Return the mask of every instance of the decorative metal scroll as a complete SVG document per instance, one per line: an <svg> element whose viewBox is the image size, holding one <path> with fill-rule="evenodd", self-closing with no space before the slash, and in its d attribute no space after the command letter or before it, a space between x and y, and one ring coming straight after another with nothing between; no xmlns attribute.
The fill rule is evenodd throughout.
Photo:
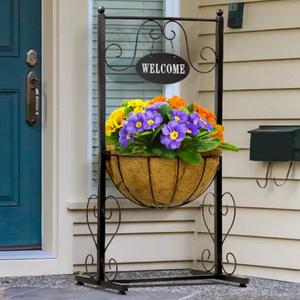
<svg viewBox="0 0 300 300"><path fill-rule="evenodd" d="M208 206L207 210L210 215L214 216L215 212L212 210L213 204L209 203L209 206L206 202L208 196L213 196L214 198L214 194L210 192L206 194L203 200L202 205L202 215L204 223L205 226L213 242L215 242L215 240L213 234L208 225L206 216L205 215L205 207ZM232 221L225 235L222 240L222 245L224 244L228 236L232 229L235 222L236 216L236 203L234 198L232 194L228 192L227 192L222 195L222 199L227 195L229 195L231 200L232 200L233 206L232 205L233 211L233 216ZM206 266L206 261L207 263L210 259L211 255L211 251L207 248L202 251L201 258L201 263L204 270L208 272L212 271L214 269L215 265L213 264L210 268ZM230 264L230 258L232 258L233 262L233 270L229 273L225 268L223 262L222 263L222 268L224 272L228 275L232 275L235 273L237 265L237 261L235 256L232 252L228 252L226 255L226 260L227 264ZM222 215L223 216L227 216L229 212L229 206L227 205L222 208L220 208ZM225 212L224 213L223 208L225 208Z"/></svg>
<svg viewBox="0 0 300 300"><path fill-rule="evenodd" d="M105 253L114 239L119 230L121 222L121 210L120 205L117 199L113 196L108 196L105 200L103 206L101 210L103 216L105 220L109 220L113 217L113 212L112 208L109 209L108 216L105 208L105 204L108 199L112 199L117 203L118 216L117 227L115 231L105 248ZM90 204L91 200L96 200L98 199L97 195L93 194L88 199L86 210L86 219L88 228L93 240L93 241L97 251L98 247L95 235L91 227L91 223L89 217ZM118 266L117 262L114 258L110 258L108 262L108 266L111 271L113 265L115 266L115 270L113 276L108 276L105 272L105 262L102 261L101 264L104 270L104 273L107 281L112 281L116 280L119 272L118 270ZM94 264L95 260L93 254L87 254L85 261L85 267L86 273L89 277L94 278L98 275L89 271L88 266ZM96 219L99 219L97 213L97 209L95 205L93 208L93 214Z"/></svg>
<svg viewBox="0 0 300 300"><path fill-rule="evenodd" d="M173 42L177 35L174 30L170 30L171 37L167 37L167 25L172 24L176 24L182 31L184 35L185 43L187 54L188 61L190 65L196 72L200 73L205 74L209 73L214 70L217 64L218 58L216 53L214 49L210 47L205 47L201 49L200 54L200 58L204 60L208 60L204 56L204 51L209 50L214 56L214 64L210 69L206 71L202 71L196 68L193 64L191 58L188 37L186 32L184 28L178 21L174 20L170 20L162 25L158 21L154 20L145 20L142 24L137 31L134 47L134 51L132 59L130 63L126 66L122 68L116 68L109 63L106 58L106 63L107 67L116 72L123 72L127 70L134 65L135 59L136 59L139 41L141 34L145 36L149 37L149 42L152 46L150 48L150 53L152 53L154 46L155 42L162 38L171 43L173 53L174 53ZM115 58L121 58L123 55L123 50L122 46L118 43L114 43L109 44L106 48L106 52L114 47L120 51L119 55L116 55ZM151 25L157 26L157 30L152 29L147 32L142 29L146 26L144 25ZM154 32L160 32L155 35ZM127 42L130 42L129 37Z"/></svg>

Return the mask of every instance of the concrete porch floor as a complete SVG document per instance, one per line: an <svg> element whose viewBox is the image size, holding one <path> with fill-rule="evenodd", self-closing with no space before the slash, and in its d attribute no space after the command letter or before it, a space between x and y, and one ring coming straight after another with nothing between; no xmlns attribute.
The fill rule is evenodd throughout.
<svg viewBox="0 0 300 300"><path fill-rule="evenodd" d="M136 287L128 291L126 296L117 294L117 292L109 290L104 290L90 286L76 286L73 275L58 275L56 276L18 277L10 278L0 278L0 284L4 290L4 294L7 299L17 300L21 299L32 300L91 300L95 299L108 300L118 300L122 299L137 300L197 300L201 299L208 300L275 300L279 299L300 300L300 284L270 280L255 278L250 278L250 283L247 288L239 288L237 284L224 283L212 280L204 280L192 283L185 282L183 286L178 283L169 283L169 286L161 286L158 284L147 287ZM182 270L178 271L159 271L141 272L121 273L121 278L133 278L171 276L178 276L188 274L187 271Z"/></svg>

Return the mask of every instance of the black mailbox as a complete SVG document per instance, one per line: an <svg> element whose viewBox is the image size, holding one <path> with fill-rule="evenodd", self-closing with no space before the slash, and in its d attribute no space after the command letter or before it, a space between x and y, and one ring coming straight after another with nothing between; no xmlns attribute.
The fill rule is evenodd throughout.
<svg viewBox="0 0 300 300"><path fill-rule="evenodd" d="M260 126L259 128L254 130L248 131L251 135L250 152L250 160L259 161L300 161L300 126Z"/></svg>

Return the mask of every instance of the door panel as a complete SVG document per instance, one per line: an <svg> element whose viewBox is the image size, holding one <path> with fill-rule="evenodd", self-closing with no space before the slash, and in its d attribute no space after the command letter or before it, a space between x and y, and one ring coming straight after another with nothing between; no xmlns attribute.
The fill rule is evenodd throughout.
<svg viewBox="0 0 300 300"><path fill-rule="evenodd" d="M0 56L19 56L19 29L18 31L19 23L19 19L18 15L19 11L19 0L0 0L0 18L1 22L0 31Z"/></svg>
<svg viewBox="0 0 300 300"><path fill-rule="evenodd" d="M1 135L0 136L1 153L0 160L0 189L1 193L0 198L0 206L19 206L19 176L18 172L19 168L19 113L18 115L19 107L19 93L11 91L12 92L4 92L0 93L0 110L2 117L0 120Z"/></svg>
<svg viewBox="0 0 300 300"><path fill-rule="evenodd" d="M40 83L41 65L41 0L0 0L0 18L1 22L0 33L0 159L0 250L35 249L41 249L41 122L40 118L34 126L29 126L26 122L25 114L26 110L25 88L26 76L32 69L36 72ZM26 62L26 53L33 48L38 54L38 63L33 67L28 66Z"/></svg>

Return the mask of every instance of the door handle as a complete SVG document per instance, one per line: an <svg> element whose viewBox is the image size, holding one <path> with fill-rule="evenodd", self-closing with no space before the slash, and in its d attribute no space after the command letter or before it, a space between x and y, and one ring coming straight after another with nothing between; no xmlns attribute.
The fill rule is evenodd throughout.
<svg viewBox="0 0 300 300"><path fill-rule="evenodd" d="M38 85L38 79L37 75L34 71L30 71L26 77L26 121L30 126L34 126L35 125L40 114L40 95Z"/></svg>

